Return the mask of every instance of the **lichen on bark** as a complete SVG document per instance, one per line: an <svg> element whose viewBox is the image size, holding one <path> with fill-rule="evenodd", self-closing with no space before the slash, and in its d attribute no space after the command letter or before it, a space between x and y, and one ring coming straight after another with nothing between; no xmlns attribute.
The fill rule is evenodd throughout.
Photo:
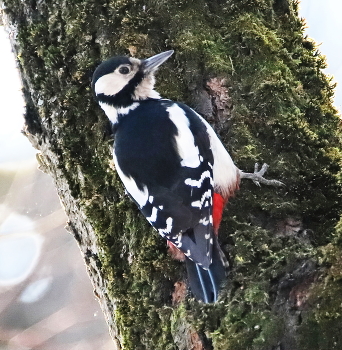
<svg viewBox="0 0 342 350"><path fill-rule="evenodd" d="M222 350L257 349L339 349L342 345L338 335L341 322L341 257L341 224L335 230L341 211L341 144L340 119L332 104L334 84L321 72L326 63L314 43L303 35L303 23L298 17L296 1L248 0L207 1L121 0L34 1L2 0L6 22L11 34L23 80L27 106L26 134L38 150L41 167L53 177L69 218L69 229L78 241L97 295L107 318L117 349L208 349ZM108 121L96 105L90 90L91 73L100 61L113 55L126 54L144 57L172 48L176 56L161 68L157 78L157 89L163 96L196 106L214 126L239 168L251 171L256 161L270 164L269 176L283 181L287 186L282 189L260 187L242 182L241 189L228 205L220 231L220 241L231 262L231 271L218 304L204 305L188 297L184 302L172 304L173 284L185 278L183 264L170 260L164 243L149 226L126 196L111 163L111 138L107 131ZM325 335L315 342L318 333Z"/></svg>

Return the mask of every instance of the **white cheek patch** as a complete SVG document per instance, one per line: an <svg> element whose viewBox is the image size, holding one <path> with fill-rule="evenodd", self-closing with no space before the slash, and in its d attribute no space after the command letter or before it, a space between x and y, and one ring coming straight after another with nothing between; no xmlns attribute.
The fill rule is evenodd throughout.
<svg viewBox="0 0 342 350"><path fill-rule="evenodd" d="M137 185L133 178L129 177L128 177L123 173L118 165L117 160L117 159L114 152L113 153L113 159L115 166L117 172L126 189L128 193L132 196L139 206L140 209L147 203L149 196L148 190L146 186L144 186L143 190L140 190Z"/></svg>
<svg viewBox="0 0 342 350"><path fill-rule="evenodd" d="M130 74L126 75L123 75L115 71L115 72L107 74L98 79L95 84L95 93L98 94L104 94L108 96L112 96L117 94L118 92L122 90L125 85L127 85L127 84L132 77Z"/></svg>
<svg viewBox="0 0 342 350"><path fill-rule="evenodd" d="M184 112L178 105L175 104L167 108L169 115L170 120L174 123L177 128L178 135L175 136L178 152L181 158L182 158L181 165L185 167L196 168L200 165L200 157L199 150L195 143L194 137L189 127L190 123Z"/></svg>

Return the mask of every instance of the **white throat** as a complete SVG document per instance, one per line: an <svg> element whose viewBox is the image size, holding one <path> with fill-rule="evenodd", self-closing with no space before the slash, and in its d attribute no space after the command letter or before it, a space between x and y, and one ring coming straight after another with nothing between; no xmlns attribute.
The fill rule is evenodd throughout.
<svg viewBox="0 0 342 350"><path fill-rule="evenodd" d="M155 98L159 99L160 97L159 93L154 90L155 79L153 75L149 74L150 75L146 76L136 88L134 92L134 99L137 100L143 100L149 98Z"/></svg>

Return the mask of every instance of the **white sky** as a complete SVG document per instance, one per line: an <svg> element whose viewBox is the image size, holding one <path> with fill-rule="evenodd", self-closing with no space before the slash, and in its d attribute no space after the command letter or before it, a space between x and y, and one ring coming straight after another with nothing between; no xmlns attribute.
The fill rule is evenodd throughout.
<svg viewBox="0 0 342 350"><path fill-rule="evenodd" d="M328 67L325 72L334 77L334 81L338 83L337 88L335 91L335 106L342 112L342 42L341 38L342 32L342 0L301 0L300 15L306 19L307 27L307 34L319 44L321 44L318 49L327 57Z"/></svg>
<svg viewBox="0 0 342 350"><path fill-rule="evenodd" d="M1 78L0 91L0 133L0 166L10 162L15 162L34 158L35 151L27 140L20 132L23 125L23 103L21 99L20 84L18 75L15 69L14 55L11 52L10 45L3 27L0 26L0 46L1 50L0 59L0 74ZM341 84L337 86L335 97L335 103L336 107L342 110L342 44L341 36L342 30L342 0L302 0L300 13L306 20L308 27L307 32L310 37L314 39L317 43L321 43L319 49L328 59L328 68L325 72L334 76L334 81Z"/></svg>
<svg viewBox="0 0 342 350"><path fill-rule="evenodd" d="M27 139L21 133L24 122L23 115L24 110L23 106L24 104L21 92L21 85L18 73L16 69L16 65L14 55L11 51L10 43L4 28L0 25L0 78L1 76L0 90L0 165L4 163L12 163L18 161L26 160L34 157L35 151Z"/></svg>

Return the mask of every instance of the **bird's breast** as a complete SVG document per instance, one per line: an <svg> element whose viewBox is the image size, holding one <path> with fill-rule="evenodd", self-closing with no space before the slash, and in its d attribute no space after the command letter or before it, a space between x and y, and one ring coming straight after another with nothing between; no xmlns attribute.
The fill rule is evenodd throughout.
<svg viewBox="0 0 342 350"><path fill-rule="evenodd" d="M115 137L114 150L118 164L125 175L135 178L137 182L145 184L152 183L170 186L180 167L180 162L179 155L176 149L174 140L178 130L169 118L165 109L152 105L152 107L147 109L138 107L120 119L116 131Z"/></svg>

